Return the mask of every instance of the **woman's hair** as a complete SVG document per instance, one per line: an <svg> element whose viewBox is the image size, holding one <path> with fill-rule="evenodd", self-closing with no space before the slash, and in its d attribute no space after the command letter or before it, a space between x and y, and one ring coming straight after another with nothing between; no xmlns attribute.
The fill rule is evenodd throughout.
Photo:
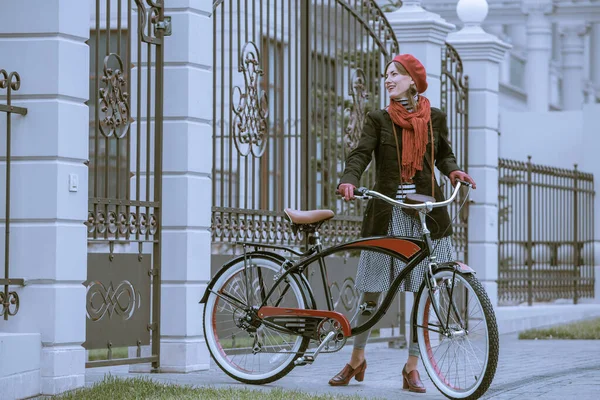
<svg viewBox="0 0 600 400"><path fill-rule="evenodd" d="M418 93L416 88L414 84L412 84L407 91L407 96L409 105L415 112L418 108L418 104L414 98ZM405 75L410 75L402 64L396 61L392 61L387 64L385 71L389 68L389 65L393 63L400 74Z"/></svg>

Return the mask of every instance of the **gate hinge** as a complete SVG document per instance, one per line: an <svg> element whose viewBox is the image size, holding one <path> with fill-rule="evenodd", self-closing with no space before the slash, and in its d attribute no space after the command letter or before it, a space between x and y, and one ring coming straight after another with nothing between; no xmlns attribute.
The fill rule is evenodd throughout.
<svg viewBox="0 0 600 400"><path fill-rule="evenodd" d="M159 270L155 268L152 268L148 270L148 275L152 277L155 277L159 275Z"/></svg>
<svg viewBox="0 0 600 400"><path fill-rule="evenodd" d="M163 21L158 21L155 26L155 30L163 30L163 36L171 36L172 32L171 20L171 16L165 16Z"/></svg>
<svg viewBox="0 0 600 400"><path fill-rule="evenodd" d="M147 330L149 331L156 330L158 326L159 325L155 322L147 325Z"/></svg>

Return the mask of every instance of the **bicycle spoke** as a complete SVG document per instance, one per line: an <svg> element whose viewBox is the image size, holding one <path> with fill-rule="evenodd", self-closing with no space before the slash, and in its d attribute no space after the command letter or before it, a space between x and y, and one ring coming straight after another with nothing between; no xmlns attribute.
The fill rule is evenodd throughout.
<svg viewBox="0 0 600 400"><path fill-rule="evenodd" d="M221 293L211 290L211 293L215 294L217 296L225 301L226 301L231 305L235 305L239 308L243 308L247 306L246 305L236 298L226 293L222 292Z"/></svg>
<svg viewBox="0 0 600 400"><path fill-rule="evenodd" d="M424 329L430 331L430 332L441 333L441 331L437 329L434 329L420 325L417 324L416 327ZM432 325L436 327L439 328L441 327L439 325L431 324L430 324L427 326Z"/></svg>

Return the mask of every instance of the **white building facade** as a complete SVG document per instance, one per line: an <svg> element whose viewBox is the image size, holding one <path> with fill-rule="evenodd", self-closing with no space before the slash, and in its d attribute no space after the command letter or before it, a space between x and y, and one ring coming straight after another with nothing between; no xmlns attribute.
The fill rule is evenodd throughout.
<svg viewBox="0 0 600 400"><path fill-rule="evenodd" d="M19 309L0 322L0 358L15 360L0 369L0 398L23 398L42 394L51 395L81 387L93 353L82 346L90 339L90 310L137 315L143 311L145 332L133 332L131 340L118 345L100 335L111 355L113 347L126 348L125 354L113 358L141 358L141 362L130 367L133 372L157 367L164 372L206 371L210 362L202 331L202 307L198 302L211 277L211 260L214 166L225 158L213 142L215 118L214 70L222 62L214 58L214 7L223 2L207 0L134 1L147 7L147 21L134 10L129 18L127 1L33 0L29 2L10 2L2 6L0 33L0 70L20 74L21 86L11 92L12 105L27 109L27 114L0 112L0 134L11 131L10 257L2 285L19 296ZM403 7L386 15L403 53L411 52L422 60L429 72L430 88L427 94L434 106L440 106L441 52L447 41L459 52L469 82L469 172L482 188L473 193L468 225L469 263L475 268L494 304L498 306L498 158L524 159L531 154L536 162L570 169L576 162L580 169L600 178L600 166L594 163L594 149L600 148L600 140L593 133L600 120L600 5L593 1L532 1L461 0L457 2L425 0L404 2ZM89 289L95 279L89 261L104 256L103 265L132 258L144 270L134 278L124 277L103 287L103 297L90 297ZM100 76L115 77L115 64L107 64L111 71L102 68L98 42L110 53L123 54L123 87L116 77L115 92L108 124L99 121L107 115L98 99ZM123 187L115 191L99 178L111 167L123 180ZM104 149L105 163L93 172L99 149ZM153 197L156 176L162 178L160 196ZM130 48L115 31L135 37ZM600 263L599 244L594 241L590 251ZM7 169L6 148L3 144L1 176ZM108 128L95 142L94 125ZM278 201L295 199L286 188ZM133 287L122 293L117 290L125 280ZM7 91L1 88L0 104L7 104ZM600 233L600 212L592 224ZM127 298L127 307L119 311L119 299ZM279 171L267 165L273 176ZM537 140L542 130L545 141Z"/></svg>

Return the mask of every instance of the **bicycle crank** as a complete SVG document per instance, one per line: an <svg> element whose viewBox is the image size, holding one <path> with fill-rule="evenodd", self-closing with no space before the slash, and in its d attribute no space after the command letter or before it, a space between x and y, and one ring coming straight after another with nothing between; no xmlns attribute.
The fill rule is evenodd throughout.
<svg viewBox="0 0 600 400"><path fill-rule="evenodd" d="M313 363L318 355L327 344L335 335L335 331L330 331L314 352L311 354L306 354L300 357L293 362L297 366L302 366Z"/></svg>

